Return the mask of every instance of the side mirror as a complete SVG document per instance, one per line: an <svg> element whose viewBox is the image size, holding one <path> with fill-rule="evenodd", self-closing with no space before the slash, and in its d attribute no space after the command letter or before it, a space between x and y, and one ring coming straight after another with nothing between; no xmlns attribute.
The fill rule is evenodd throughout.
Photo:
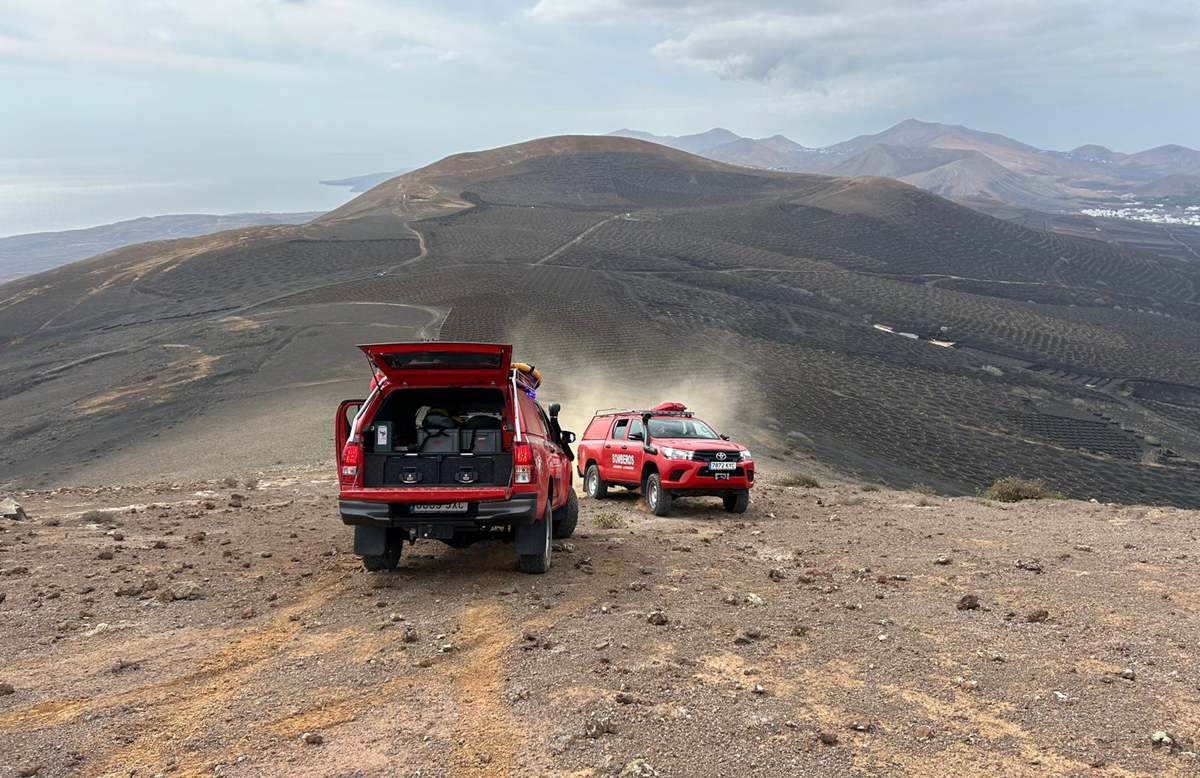
<svg viewBox="0 0 1200 778"><path fill-rule="evenodd" d="M628 439L632 441L641 441L645 440L643 432L632 432L628 435Z"/></svg>
<svg viewBox="0 0 1200 778"><path fill-rule="evenodd" d="M549 407L549 415L552 417L557 417L561 410L561 405L558 403L552 403Z"/></svg>
<svg viewBox="0 0 1200 778"><path fill-rule="evenodd" d="M575 442L576 436L574 432L566 431L562 431L562 439L565 443L570 444Z"/></svg>
<svg viewBox="0 0 1200 778"><path fill-rule="evenodd" d="M730 436L723 434L719 435L719 437L723 440L728 441L730 440Z"/></svg>

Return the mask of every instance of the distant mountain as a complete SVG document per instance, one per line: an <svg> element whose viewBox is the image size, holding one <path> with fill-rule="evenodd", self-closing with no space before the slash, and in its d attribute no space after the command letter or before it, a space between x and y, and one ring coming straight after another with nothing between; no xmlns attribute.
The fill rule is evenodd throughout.
<svg viewBox="0 0 1200 778"><path fill-rule="evenodd" d="M1119 162L1128 158L1128 154L1113 151L1103 146L1094 144L1088 144L1077 148L1067 153L1070 158L1086 161L1107 164Z"/></svg>
<svg viewBox="0 0 1200 778"><path fill-rule="evenodd" d="M786 154L791 153L805 153L813 150L800 144L780 134L777 134L768 138L757 139L757 142L775 151Z"/></svg>
<svg viewBox="0 0 1200 778"><path fill-rule="evenodd" d="M1041 188L1035 180L1008 169L983 152L954 148L918 148L877 144L868 147L861 152L826 171L830 175L851 177L868 175L895 178L948 198L984 197L1012 202L1041 203L1054 200L1054 192Z"/></svg>
<svg viewBox="0 0 1200 778"><path fill-rule="evenodd" d="M1138 168L1144 171L1156 173L1166 176L1175 174L1194 175L1200 174L1200 151L1177 145L1165 145L1130 155L1122 162L1122 166Z"/></svg>
<svg viewBox="0 0 1200 778"><path fill-rule="evenodd" d="M845 142L828 147L828 151L842 155L855 153L871 145L882 144L895 146L918 147L968 148L979 145L1003 148L1015 151L1035 153L1040 150L1002 135L978 131L963 126L924 122L916 119L908 119L880 133L860 136Z"/></svg>
<svg viewBox="0 0 1200 778"><path fill-rule="evenodd" d="M1200 197L1200 176L1176 174L1167 176L1159 180L1136 189L1135 193L1139 195L1158 198L1177 197Z"/></svg>
<svg viewBox="0 0 1200 778"><path fill-rule="evenodd" d="M951 163L978 154L972 151L957 149L936 149L914 148L884 144L874 144L829 170L829 175L846 176L877 175L900 179Z"/></svg>
<svg viewBox="0 0 1200 778"><path fill-rule="evenodd" d="M815 151L779 134L766 138L757 139L739 136L724 128L715 128L703 133L681 136L662 136L638 130L622 129L607 134L611 136L633 138L663 145L707 157L714 160L745 167L794 171L810 169Z"/></svg>
<svg viewBox="0 0 1200 778"><path fill-rule="evenodd" d="M796 158L785 151L780 151L764 142L748 138L741 138L708 149L703 153L706 157L731 164L764 169L793 169L797 163Z"/></svg>
<svg viewBox="0 0 1200 778"><path fill-rule="evenodd" d="M1115 203L1128 196L1168 190L1179 196L1193 196L1191 182L1170 177L1200 175L1200 152L1172 144L1129 155L1098 145L1084 145L1067 152L1047 151L1000 134L963 126L907 119L881 132L860 136L822 148L809 148L780 135L762 139L740 138L723 129L690 136L658 136L643 131L621 130L614 133L687 150L723 162L747 167L846 176L882 176L896 178L950 198L994 199L1027 208L1064 213L1103 203ZM729 138L719 145L703 147L715 137Z"/></svg>
<svg viewBox="0 0 1200 778"><path fill-rule="evenodd" d="M94 227L74 230L24 234L0 238L0 284L19 278L100 254L117 248L150 241L201 236L238 228L278 224L295 224L307 222L321 215L320 211L296 213L245 213L221 215L192 214L145 217Z"/></svg>
<svg viewBox="0 0 1200 778"><path fill-rule="evenodd" d="M660 144L691 153L703 155L705 150L742 139L738 136L725 128L715 128L705 132L696 134L680 136L658 136L642 131L622 129L607 134L611 136L633 138Z"/></svg>

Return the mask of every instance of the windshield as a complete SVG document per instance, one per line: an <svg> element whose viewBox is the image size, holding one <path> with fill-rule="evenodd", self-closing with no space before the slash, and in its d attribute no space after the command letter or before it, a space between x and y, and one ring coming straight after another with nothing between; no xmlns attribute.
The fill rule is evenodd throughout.
<svg viewBox="0 0 1200 778"><path fill-rule="evenodd" d="M696 419L658 418L653 418L647 423L651 438L709 439L717 439L718 435L705 423Z"/></svg>
<svg viewBox="0 0 1200 778"><path fill-rule="evenodd" d="M498 353L459 351L418 351L414 352L383 353L381 356L388 366L394 369L416 368L427 369L433 368L464 369L480 367L500 368L502 355Z"/></svg>

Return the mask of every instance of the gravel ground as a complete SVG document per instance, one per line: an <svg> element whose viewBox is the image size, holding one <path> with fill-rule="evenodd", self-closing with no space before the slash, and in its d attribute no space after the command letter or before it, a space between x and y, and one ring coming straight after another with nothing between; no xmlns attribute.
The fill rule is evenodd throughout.
<svg viewBox="0 0 1200 778"><path fill-rule="evenodd" d="M1193 776L1200 770L1200 569L1200 513L1171 509L1051 502L1005 506L840 485L806 489L760 484L748 514L730 517L715 500L679 501L671 518L650 517L631 492L583 503L578 534L555 548L552 572L537 578L516 573L512 547L494 542L458 551L430 541L408 547L395 574L367 574L350 552L351 532L337 520L334 482L317 473L253 485L216 483L15 493L30 518L0 523L0 775L179 776L637 776Z"/></svg>

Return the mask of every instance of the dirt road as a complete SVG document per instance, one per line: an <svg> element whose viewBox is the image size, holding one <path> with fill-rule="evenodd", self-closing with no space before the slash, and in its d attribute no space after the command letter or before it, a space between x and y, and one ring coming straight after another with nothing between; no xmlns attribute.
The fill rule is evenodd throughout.
<svg viewBox="0 0 1200 778"><path fill-rule="evenodd" d="M715 501L679 501L675 517L657 520L639 509L632 493L584 503L578 535L555 551L550 574L533 578L516 573L511 545L489 544L458 551L430 542L409 546L395 574L365 574L350 553L350 533L337 521L334 483L316 474L247 486L222 483L15 494L31 518L0 523L0 685L0 758L0 775L79 776L629 776L1185 776L1200 770L1200 584L1200 513L1072 502L1000 506L839 485L813 489L761 486L747 515L730 518ZM1160 730L1174 743L1151 742Z"/></svg>

